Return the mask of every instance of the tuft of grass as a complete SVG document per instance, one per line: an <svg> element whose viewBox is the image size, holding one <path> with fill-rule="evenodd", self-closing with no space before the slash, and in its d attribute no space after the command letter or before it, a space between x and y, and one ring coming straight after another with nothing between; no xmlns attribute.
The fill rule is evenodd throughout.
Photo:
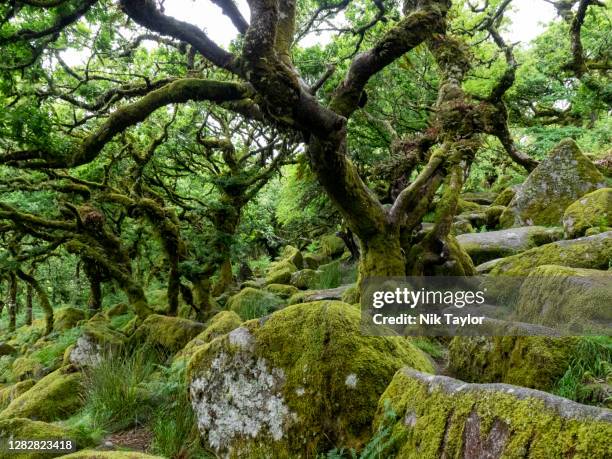
<svg viewBox="0 0 612 459"><path fill-rule="evenodd" d="M275 295L268 292L263 292L266 294L256 297L248 297L241 300L240 306L239 310L236 311L243 320L248 320L263 317L275 311L283 304L283 301Z"/></svg>
<svg viewBox="0 0 612 459"><path fill-rule="evenodd" d="M62 359L66 348L75 343L80 335L81 333L81 329L77 327L65 331L60 334L53 335L49 335L49 344L33 352L30 357L39 361L44 367L53 367Z"/></svg>
<svg viewBox="0 0 612 459"><path fill-rule="evenodd" d="M256 259L248 261L249 266L253 273L257 276L263 276L269 267L271 263L270 257L264 255Z"/></svg>
<svg viewBox="0 0 612 459"><path fill-rule="evenodd" d="M604 336L583 337L576 346L576 351L564 376L558 381L553 393L581 403L608 405L612 402L610 395L596 393L597 383L609 383L612 378L612 338Z"/></svg>
<svg viewBox="0 0 612 459"><path fill-rule="evenodd" d="M443 345L433 338L423 337L414 337L411 342L418 348L429 355L433 358L437 360L443 358L445 354L445 349Z"/></svg>
<svg viewBox="0 0 612 459"><path fill-rule="evenodd" d="M97 366L86 370L84 376L84 412L91 420L93 427L112 431L120 430L145 423L151 416L150 394L145 390L145 382L154 372L156 360L151 349L141 348L128 353L125 349L113 352L108 352Z"/></svg>
<svg viewBox="0 0 612 459"><path fill-rule="evenodd" d="M188 387L186 381L186 362L168 368L160 367L160 379L152 385L152 390L159 403L156 407L155 414L150 424L153 435L153 441L151 446L153 453L172 459L206 459L216 457L200 447L200 439L197 427L197 421L188 396Z"/></svg>
<svg viewBox="0 0 612 459"><path fill-rule="evenodd" d="M343 276L341 266L339 261L329 263L320 267L319 270L320 271L317 277L317 289L324 289L335 288L341 285Z"/></svg>
<svg viewBox="0 0 612 459"><path fill-rule="evenodd" d="M392 434L393 427L397 420L397 415L392 408L388 400L386 400L385 405L382 424L362 450L358 453L353 449L335 448L328 452L318 456L318 459L343 459L347 458L354 459L388 459L394 456L394 450L397 444L397 439Z"/></svg>

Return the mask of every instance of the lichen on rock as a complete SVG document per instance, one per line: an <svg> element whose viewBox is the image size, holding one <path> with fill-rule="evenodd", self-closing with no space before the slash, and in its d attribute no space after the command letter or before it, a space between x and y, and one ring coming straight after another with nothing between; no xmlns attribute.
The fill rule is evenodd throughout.
<svg viewBox="0 0 612 459"><path fill-rule="evenodd" d="M425 371L432 371L430 360L407 339L399 337L372 337L361 335L359 310L349 305L335 301L321 301L290 306L263 319L249 321L226 335L217 338L199 349L189 363L188 376L191 400L203 438L218 454L229 457L311 457L334 446L361 447L369 434L369 428L378 398L397 369L406 364Z"/></svg>
<svg viewBox="0 0 612 459"><path fill-rule="evenodd" d="M579 198L597 189L605 186L605 177L600 173L592 162L582 154L577 144L571 139L564 139L552 151L549 156L535 168L518 190L500 219L502 227L534 225L560 225L564 211L571 204Z"/></svg>
<svg viewBox="0 0 612 459"><path fill-rule="evenodd" d="M563 225L567 239L583 236L589 228L604 228L612 226L612 188L603 188L592 192L584 196L573 203L566 209L563 215Z"/></svg>

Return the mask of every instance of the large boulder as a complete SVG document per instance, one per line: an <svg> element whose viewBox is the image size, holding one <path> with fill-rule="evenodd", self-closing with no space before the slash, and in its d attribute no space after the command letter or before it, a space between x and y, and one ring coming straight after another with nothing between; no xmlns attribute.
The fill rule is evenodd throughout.
<svg viewBox="0 0 612 459"><path fill-rule="evenodd" d="M397 459L438 458L491 459L511 458L516 459L539 458L608 458L612 456L612 410L583 405L543 392L505 384L470 384L444 376L435 376L404 368L398 372L380 400L374 427L378 429L388 428L394 440L394 455Z"/></svg>
<svg viewBox="0 0 612 459"><path fill-rule="evenodd" d="M523 252L534 247L552 242L561 239L563 235L563 231L559 228L549 228L538 226L523 227L480 233L462 234L455 237L460 245L470 256L475 264L480 264L494 259L508 256Z"/></svg>
<svg viewBox="0 0 612 459"><path fill-rule="evenodd" d="M4 409L11 402L25 392L31 388L35 384L35 380L31 379L27 379L29 380L21 381L16 383L0 389L0 410Z"/></svg>
<svg viewBox="0 0 612 459"><path fill-rule="evenodd" d="M610 260L612 260L612 230L597 235L570 240L558 241L528 250L516 255L504 258L495 263L493 268L488 272L492 275L504 275L527 276L532 269L542 265L556 265L579 268L601 269L605 270L609 268Z"/></svg>
<svg viewBox="0 0 612 459"><path fill-rule="evenodd" d="M589 228L612 227L612 188L603 188L590 193L577 200L566 209L563 215L563 225L565 232L567 238L575 238L584 235Z"/></svg>
<svg viewBox="0 0 612 459"><path fill-rule="evenodd" d="M575 142L569 138L560 142L553 150L549 156L536 167L517 191L514 197L501 217L500 222L503 227L534 225L554 226L560 225L565 209L577 199L597 189L605 186L605 177L601 174L590 160L583 155Z"/></svg>
<svg viewBox="0 0 612 459"><path fill-rule="evenodd" d="M228 304L229 309L237 314L244 320L249 320L255 318L264 316L279 308L283 304L282 300L271 292L261 290L248 287L242 290L228 300Z"/></svg>
<svg viewBox="0 0 612 459"><path fill-rule="evenodd" d="M292 274L290 282L292 286L294 286L299 289L310 289L315 288L318 282L318 276L317 272L313 269L303 269Z"/></svg>
<svg viewBox="0 0 612 459"><path fill-rule="evenodd" d="M141 325L136 330L132 337L133 342L143 342L148 344L169 354L174 354L184 347L188 342L204 330L205 325L199 322L177 317L158 315L154 314L147 317Z"/></svg>
<svg viewBox="0 0 612 459"><path fill-rule="evenodd" d="M334 288L317 290L311 290L301 291L291 297L288 302L290 304L306 303L325 300L341 300L344 294L352 285L348 284Z"/></svg>
<svg viewBox="0 0 612 459"><path fill-rule="evenodd" d="M517 306L517 318L521 321L546 325L553 327L563 326L564 330L580 333L605 328L609 334L612 320L612 271L608 271L578 268L571 268L553 265L542 265L532 271L522 284L520 289Z"/></svg>
<svg viewBox="0 0 612 459"><path fill-rule="evenodd" d="M346 248L344 241L338 236L332 234L323 236L320 240L321 246L321 250L324 255L328 257L335 258L339 256L343 253Z"/></svg>
<svg viewBox="0 0 612 459"><path fill-rule="evenodd" d="M72 366L67 366L54 371L37 382L34 386L12 401L0 414L0 418L26 418L43 421L52 421L65 418L74 413L82 406L81 388L82 374Z"/></svg>
<svg viewBox="0 0 612 459"><path fill-rule="evenodd" d="M493 202L493 206L507 206L511 202L520 186L521 185L513 185L506 188L499 193Z"/></svg>
<svg viewBox="0 0 612 459"><path fill-rule="evenodd" d="M292 285L280 284L270 284L265 287L265 290L283 299L287 299L298 292L298 288Z"/></svg>
<svg viewBox="0 0 612 459"><path fill-rule="evenodd" d="M56 424L54 424L22 418L0 419L0 438L4 442L7 438L45 441L64 441L69 440L76 443L74 449L92 446L92 440L84 436L78 431ZM8 457L16 459L47 459L57 455L40 450L33 449L26 452L9 454Z"/></svg>
<svg viewBox="0 0 612 459"><path fill-rule="evenodd" d="M289 284L292 274L297 271L297 267L291 262L287 260L280 260L282 261L273 262L270 266L266 275L266 284Z"/></svg>
<svg viewBox="0 0 612 459"><path fill-rule="evenodd" d="M96 366L102 359L105 352L112 351L120 348L125 344L126 340L125 335L110 328L104 320L96 319L91 319L84 325L82 333L74 345L67 348L64 355L64 364L71 364L79 367Z"/></svg>
<svg viewBox="0 0 612 459"><path fill-rule="evenodd" d="M323 253L315 252L317 253L309 253L311 252L303 254L304 268L316 270L320 265L331 262L331 258Z"/></svg>
<svg viewBox="0 0 612 459"><path fill-rule="evenodd" d="M280 255L280 260L285 260L291 262L297 269L301 269L303 266L303 257L299 249L295 247L288 245L283 248Z"/></svg>
<svg viewBox="0 0 612 459"><path fill-rule="evenodd" d="M55 331L62 331L67 330L76 326L79 321L85 320L87 316L85 311L72 307L65 307L59 309L54 312L54 327L53 325Z"/></svg>
<svg viewBox="0 0 612 459"><path fill-rule="evenodd" d="M13 379L17 381L23 381L29 379L38 379L44 375L46 371L43 365L38 360L28 357L18 357L12 364L12 371Z"/></svg>
<svg viewBox="0 0 612 459"><path fill-rule="evenodd" d="M400 337L372 337L363 335L360 328L360 313L355 307L336 301L323 301L287 307L263 320L253 320L202 347L191 359L188 370L190 396L200 432L206 443L220 455L232 457L264 457L269 458L312 457L335 446L360 448L367 437L378 399L397 369L405 365L425 371L433 371L428 358L407 339Z"/></svg>
<svg viewBox="0 0 612 459"><path fill-rule="evenodd" d="M450 374L465 381L483 383L500 382L543 390L551 390L565 373L576 351L580 339L573 337L556 338L545 336L496 336L492 337L454 337L449 345L448 368Z"/></svg>

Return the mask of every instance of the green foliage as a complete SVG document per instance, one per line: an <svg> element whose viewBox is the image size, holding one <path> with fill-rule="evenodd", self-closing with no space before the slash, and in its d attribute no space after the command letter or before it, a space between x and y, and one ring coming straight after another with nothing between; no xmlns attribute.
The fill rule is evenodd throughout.
<svg viewBox="0 0 612 459"><path fill-rule="evenodd" d="M594 403L609 407L612 403L611 395L602 389L598 394L598 386L594 383L599 383L601 388L612 381L612 337L584 337L577 344L568 369L552 391L556 394L574 400L580 403Z"/></svg>
<svg viewBox="0 0 612 459"><path fill-rule="evenodd" d="M172 367L160 367L160 378L152 384L150 388L159 402L155 409L155 413L151 421L151 428L153 435L151 448L154 453L170 458L181 458L186 457L196 459L207 459L215 457L201 448L199 444L199 436L196 419L188 396L188 389L185 376L186 364L182 361Z"/></svg>
<svg viewBox="0 0 612 459"><path fill-rule="evenodd" d="M150 394L146 390L145 381L151 376L155 368L150 349L140 348L131 353L126 351L108 352L98 365L87 369L84 376L84 411L89 416L94 427L114 431L145 423L151 416Z"/></svg>

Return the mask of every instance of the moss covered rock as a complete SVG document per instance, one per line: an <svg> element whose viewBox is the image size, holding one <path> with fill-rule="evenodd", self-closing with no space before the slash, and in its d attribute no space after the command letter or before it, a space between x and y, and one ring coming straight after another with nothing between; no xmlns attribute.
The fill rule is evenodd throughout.
<svg viewBox="0 0 612 459"><path fill-rule="evenodd" d="M202 323L178 317L166 316L154 314L147 317L134 333L130 339L134 342L141 342L149 344L170 354L174 354L180 350L191 340L204 330L205 325Z"/></svg>
<svg viewBox="0 0 612 459"><path fill-rule="evenodd" d="M584 235L587 229L594 227L603 228L612 226L612 188L604 188L595 191L584 196L573 203L566 209L563 218L563 225L565 232L567 238L575 238Z"/></svg>
<svg viewBox="0 0 612 459"><path fill-rule="evenodd" d="M518 385L541 390L550 390L565 373L575 352L578 338L570 337L556 338L545 336L497 336L493 337L454 337L449 346L448 366L450 374L465 381L482 383L499 382Z"/></svg>
<svg viewBox="0 0 612 459"><path fill-rule="evenodd" d="M244 320L248 320L257 317L261 317L281 307L283 301L277 296L270 292L251 288L245 288L228 300L228 305L229 309L237 314Z"/></svg>
<svg viewBox="0 0 612 459"><path fill-rule="evenodd" d="M280 260L282 261L275 262L271 264L266 276L266 284L289 284L291 279L292 274L297 271L297 267L294 264L287 260Z"/></svg>
<svg viewBox="0 0 612 459"><path fill-rule="evenodd" d="M460 195L461 200L470 202L475 203L481 205L491 205L497 197L497 193L488 191L481 191L479 192L467 192Z"/></svg>
<svg viewBox="0 0 612 459"><path fill-rule="evenodd" d="M292 285L278 284L270 284L265 287L265 290L279 297L284 299L288 298L298 292L298 288Z"/></svg>
<svg viewBox="0 0 612 459"><path fill-rule="evenodd" d="M477 212L483 209L483 206L480 204L460 198L459 198L457 206L457 212L458 214L470 212Z"/></svg>
<svg viewBox="0 0 612 459"><path fill-rule="evenodd" d="M206 322L204 330L188 343L185 346L174 358L175 361L179 359L187 360L191 357L197 348L211 341L215 338L230 332L241 325L242 321L239 315L232 311L221 311Z"/></svg>
<svg viewBox="0 0 612 459"><path fill-rule="evenodd" d="M231 457L265 457L269 458L312 457L335 446L360 447L366 439L378 399L395 372L403 364L426 371L433 371L429 359L408 340L400 337L369 337L361 334L359 310L346 304L332 300L291 306L273 314L265 320L253 320L202 347L190 361L188 371L190 396L201 434L208 445L220 454Z"/></svg>
<svg viewBox="0 0 612 459"><path fill-rule="evenodd" d="M475 264L481 264L487 261L512 255L525 251L534 247L552 242L561 239L564 231L559 228L549 228L538 226L522 227L488 232L468 234L464 234L457 236L457 241L468 254Z"/></svg>
<svg viewBox="0 0 612 459"><path fill-rule="evenodd" d="M551 326L562 326L568 330L578 333L585 331L591 331L603 328L608 328L612 321L612 271L608 271L565 267L553 265L543 265L531 271L529 275L521 285L517 307L518 320Z"/></svg>
<svg viewBox="0 0 612 459"><path fill-rule="evenodd" d="M320 265L330 262L330 257L322 253L316 252L318 253L307 253L303 254L304 268L316 270Z"/></svg>
<svg viewBox="0 0 612 459"><path fill-rule="evenodd" d="M594 458L603 459L611 456L612 414L609 410L583 405L542 392L504 384L469 384L448 377L427 375L407 368L398 371L390 385L381 397L374 428L387 427L395 441L393 454L388 454L399 459L444 458L486 459L517 458ZM394 417L387 415L392 410Z"/></svg>
<svg viewBox="0 0 612 459"><path fill-rule="evenodd" d="M506 188L499 193L493 203L494 206L507 206L511 201L515 195L520 185L514 185Z"/></svg>
<svg viewBox="0 0 612 459"><path fill-rule="evenodd" d="M66 349L64 357L64 364L71 364L79 367L94 366L101 361L103 352L117 349L123 346L126 341L126 337L121 333L112 329L103 317L96 319L92 317L83 327L82 334L77 340L74 346L71 346Z"/></svg>
<svg viewBox="0 0 612 459"><path fill-rule="evenodd" d="M333 258L340 256L344 251L346 247L343 240L339 237L335 235L326 235L321 237L320 242L321 251L325 256Z"/></svg>
<svg viewBox="0 0 612 459"><path fill-rule="evenodd" d="M286 246L282 249L279 259L284 260L291 262L297 269L301 269L303 266L303 258L302 254L299 249L295 247L288 245L290 246Z"/></svg>
<svg viewBox="0 0 612 459"><path fill-rule="evenodd" d="M304 289L315 288L318 281L318 276L317 272L313 269L303 269L292 274L290 282L291 282L291 285L299 289Z"/></svg>
<svg viewBox="0 0 612 459"><path fill-rule="evenodd" d="M43 378L27 391L15 399L0 413L0 417L26 418L43 421L52 421L65 418L77 411L82 405L82 399L80 394L82 379L82 374L73 366L66 366L53 372Z"/></svg>
<svg viewBox="0 0 612 459"><path fill-rule="evenodd" d="M344 291L341 296L341 301L348 304L356 304L360 302L360 292L357 284L353 284Z"/></svg>
<svg viewBox="0 0 612 459"><path fill-rule="evenodd" d="M493 275L503 275L526 276L533 269L542 265L556 265L579 268L608 269L612 256L612 231L591 236L570 240L558 241L528 250L517 255L504 258L495 264L489 272Z"/></svg>
<svg viewBox="0 0 612 459"><path fill-rule="evenodd" d="M500 220L503 227L534 225L540 225L551 226L560 225L565 209L577 199L597 189L605 186L605 179L589 159L582 154L577 144L572 139L565 139L556 146L548 157L537 166L518 190Z"/></svg>
<svg viewBox="0 0 612 459"><path fill-rule="evenodd" d="M105 314L106 318L110 319L114 317L126 314L128 311L128 307L126 303L117 303L105 311Z"/></svg>
<svg viewBox="0 0 612 459"><path fill-rule="evenodd" d="M15 359L12 365L12 371L13 379L17 381L22 381L28 379L38 379L45 373L45 369L41 363L37 360L32 358L26 357L20 357Z"/></svg>
<svg viewBox="0 0 612 459"><path fill-rule="evenodd" d="M62 331L67 330L76 326L79 321L85 320L87 316L85 311L72 307L66 307L58 309L54 313L54 331Z"/></svg>
<svg viewBox="0 0 612 459"><path fill-rule="evenodd" d="M88 447L92 445L92 441L76 431L59 425L22 418L0 419L0 439L4 440L10 438L17 439L42 440L70 440L76 442L76 448ZM12 459L45 459L58 456L57 455L39 451L33 450L27 452L11 454L8 456Z"/></svg>
<svg viewBox="0 0 612 459"><path fill-rule="evenodd" d="M36 383L32 378L27 380L19 382L0 389L0 410L4 409L11 402L25 392L31 388Z"/></svg>

